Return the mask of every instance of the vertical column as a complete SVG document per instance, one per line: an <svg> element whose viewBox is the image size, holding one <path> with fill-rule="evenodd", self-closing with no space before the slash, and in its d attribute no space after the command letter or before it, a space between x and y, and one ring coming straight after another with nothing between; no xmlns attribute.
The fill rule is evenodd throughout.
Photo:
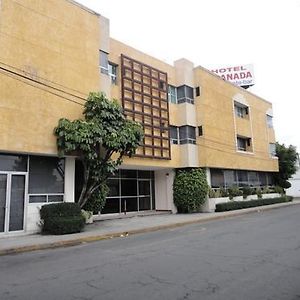
<svg viewBox="0 0 300 300"><path fill-rule="evenodd" d="M75 158L73 157L66 157L65 162L65 181L64 186L65 202L75 202Z"/></svg>

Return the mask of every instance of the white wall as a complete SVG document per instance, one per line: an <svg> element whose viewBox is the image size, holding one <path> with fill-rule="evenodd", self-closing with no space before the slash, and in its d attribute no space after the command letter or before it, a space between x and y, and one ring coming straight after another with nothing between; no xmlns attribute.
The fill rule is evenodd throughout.
<svg viewBox="0 0 300 300"><path fill-rule="evenodd" d="M295 197L300 197L300 168L295 175L290 179L289 180L290 184L291 182L291 186L290 188L286 190L286 194Z"/></svg>

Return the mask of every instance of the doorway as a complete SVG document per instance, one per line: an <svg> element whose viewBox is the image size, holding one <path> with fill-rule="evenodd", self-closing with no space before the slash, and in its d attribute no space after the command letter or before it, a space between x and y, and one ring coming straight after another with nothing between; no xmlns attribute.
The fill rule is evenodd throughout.
<svg viewBox="0 0 300 300"><path fill-rule="evenodd" d="M4 233L13 232L23 231L24 229L25 205L27 181L27 173L15 172L0 172L0 234Z"/></svg>

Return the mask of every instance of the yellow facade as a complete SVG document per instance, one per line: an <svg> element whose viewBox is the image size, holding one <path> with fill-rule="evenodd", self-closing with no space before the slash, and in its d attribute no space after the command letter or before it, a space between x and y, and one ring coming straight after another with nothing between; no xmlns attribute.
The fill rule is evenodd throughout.
<svg viewBox="0 0 300 300"><path fill-rule="evenodd" d="M57 154L53 128L57 125L59 118L65 117L72 119L81 117L82 105L90 90L99 90L99 81L98 54L100 33L99 16L84 9L70 1L18 0L14 1L3 0L0 7L0 105L0 130L1 134L0 145L0 151L28 153Z"/></svg>
<svg viewBox="0 0 300 300"><path fill-rule="evenodd" d="M104 90L112 97L121 101L121 54L167 73L167 83L174 86L193 83L193 88L199 86L201 90L200 96L195 98L195 104L177 104L169 103L169 125L176 126L190 125L195 127L203 126L203 136L197 136L196 145L171 145L171 159L138 158L124 159L127 167L160 168L201 167L253 170L271 172L279 170L277 160L269 156L269 143L275 143L274 129L266 127L266 111L272 107L271 103L225 81L201 67L193 68L192 63L182 59L172 66L109 37L109 29L105 18L77 4L73 1L63 0L46 1L42 0L2 0L0 11L0 108L0 152L33 153L51 155L57 154L53 129L61 117L72 119L81 117L83 103L90 91ZM99 70L99 50L104 50L109 53L108 60L118 66L117 84L111 84ZM234 97L241 97L246 100L249 106L249 117L244 119L237 118L234 113ZM236 141L237 135L251 138L251 152L237 152Z"/></svg>

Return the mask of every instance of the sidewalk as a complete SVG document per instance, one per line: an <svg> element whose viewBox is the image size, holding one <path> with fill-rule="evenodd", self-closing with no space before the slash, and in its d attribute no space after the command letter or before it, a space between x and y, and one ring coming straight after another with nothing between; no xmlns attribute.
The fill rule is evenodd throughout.
<svg viewBox="0 0 300 300"><path fill-rule="evenodd" d="M118 237L125 237L129 235L154 231L182 226L190 224L205 222L220 219L231 217L278 208L300 204L299 197L292 202L276 204L227 212L211 213L183 214L171 214L143 216L135 216L130 218L98 221L86 226L83 232L75 234L55 236L57 235L44 235L36 234L21 236L4 237L0 238L0 255L14 254L38 250L72 246L90 242Z"/></svg>

